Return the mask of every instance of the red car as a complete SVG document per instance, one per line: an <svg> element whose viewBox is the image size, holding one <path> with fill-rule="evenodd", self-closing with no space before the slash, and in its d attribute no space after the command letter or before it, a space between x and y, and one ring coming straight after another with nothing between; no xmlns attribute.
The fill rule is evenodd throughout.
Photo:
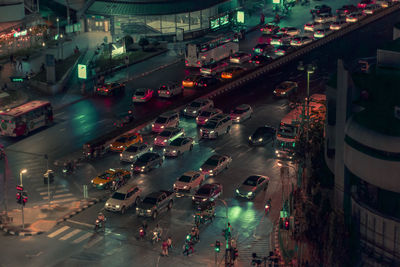
<svg viewBox="0 0 400 267"><path fill-rule="evenodd" d="M199 188L195 194L192 198L193 205L194 204L199 204L208 200L209 201L213 201L222 194L222 185L218 183L213 183L209 184L205 184Z"/></svg>
<svg viewBox="0 0 400 267"><path fill-rule="evenodd" d="M106 84L98 86L96 92L97 95L104 95L106 96L115 95L119 93L122 93L125 87L126 86L122 83L106 83Z"/></svg>

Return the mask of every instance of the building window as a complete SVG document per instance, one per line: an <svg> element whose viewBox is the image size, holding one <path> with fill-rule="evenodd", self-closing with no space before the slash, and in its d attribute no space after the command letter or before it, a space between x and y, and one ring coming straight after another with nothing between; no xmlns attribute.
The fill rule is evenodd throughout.
<svg viewBox="0 0 400 267"><path fill-rule="evenodd" d="M176 20L177 28L180 28L184 30L185 31L189 31L189 22L190 24L189 17L189 13L183 13L181 14L177 14L176 16Z"/></svg>
<svg viewBox="0 0 400 267"><path fill-rule="evenodd" d="M201 25L203 29L205 29L209 28L210 9L204 9L206 10L202 10L201 15Z"/></svg>
<svg viewBox="0 0 400 267"><path fill-rule="evenodd" d="M176 31L175 15L164 15L161 17L162 21L162 33L175 33Z"/></svg>
<svg viewBox="0 0 400 267"><path fill-rule="evenodd" d="M191 24L190 22L191 26L191 30L196 30L200 29L201 25L200 24L201 16L200 11L198 11L190 13L190 18Z"/></svg>

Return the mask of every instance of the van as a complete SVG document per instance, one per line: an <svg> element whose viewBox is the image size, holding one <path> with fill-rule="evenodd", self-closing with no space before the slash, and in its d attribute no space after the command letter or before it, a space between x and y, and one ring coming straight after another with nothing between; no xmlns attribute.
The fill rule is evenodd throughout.
<svg viewBox="0 0 400 267"><path fill-rule="evenodd" d="M159 97L168 98L170 98L174 96L179 94L183 94L183 89L180 83L176 82L168 82L160 86L157 92Z"/></svg>
<svg viewBox="0 0 400 267"><path fill-rule="evenodd" d="M219 72L222 72L228 65L228 63L226 62L212 62L214 63L207 64L200 68L200 73L204 75L215 75Z"/></svg>
<svg viewBox="0 0 400 267"><path fill-rule="evenodd" d="M178 112L172 111L161 114L157 119L156 119L152 125L152 131L158 133L162 132L165 128L170 127L177 127L179 124L179 116Z"/></svg>
<svg viewBox="0 0 400 267"><path fill-rule="evenodd" d="M230 115L225 114L221 114L214 117L201 127L200 132L200 138L204 138L215 139L219 136L226 133L229 133L230 130L232 125L232 121L230 117Z"/></svg>
<svg viewBox="0 0 400 267"><path fill-rule="evenodd" d="M137 204L140 200L140 195L142 191L137 185L129 184L126 185L120 188L115 192L113 194L106 202L105 205L105 209L109 211L121 212L123 214L131 207Z"/></svg>

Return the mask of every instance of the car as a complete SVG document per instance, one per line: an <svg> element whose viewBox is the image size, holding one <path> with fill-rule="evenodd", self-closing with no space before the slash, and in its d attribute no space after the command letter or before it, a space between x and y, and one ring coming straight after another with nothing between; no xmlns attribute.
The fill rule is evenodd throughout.
<svg viewBox="0 0 400 267"><path fill-rule="evenodd" d="M249 136L249 143L254 146L261 145L263 145L270 141L273 141L276 135L276 129L270 126L261 126L260 128L259 126L251 136Z"/></svg>
<svg viewBox="0 0 400 267"><path fill-rule="evenodd" d="M355 12L357 13L352 13L346 16L346 22L350 23L354 23L358 21L363 17L364 17L364 14L361 12Z"/></svg>
<svg viewBox="0 0 400 267"><path fill-rule="evenodd" d="M370 5L374 4L374 0L362 0L361 2L357 4L357 6L359 9L363 9L367 7L369 5Z"/></svg>
<svg viewBox="0 0 400 267"><path fill-rule="evenodd" d="M154 92L152 89L146 88L139 88L137 89L136 89L132 97L132 102L137 103L141 103L148 102L153 96Z"/></svg>
<svg viewBox="0 0 400 267"><path fill-rule="evenodd" d="M113 82L111 83L106 83L103 85L99 85L96 90L96 94L98 95L109 96L113 96L123 92L125 86L123 83L119 83Z"/></svg>
<svg viewBox="0 0 400 267"><path fill-rule="evenodd" d="M163 158L160 154L153 152L147 152L139 157L136 161L136 162L131 165L131 170L134 172L138 172L145 173L158 166L159 168L163 163Z"/></svg>
<svg viewBox="0 0 400 267"><path fill-rule="evenodd" d="M337 14L342 16L345 15L352 13L357 11L358 9L356 6L352 5L343 5L342 7L336 10L336 12Z"/></svg>
<svg viewBox="0 0 400 267"><path fill-rule="evenodd" d="M269 44L265 43L261 43L263 44L257 44L253 49L253 51L255 55L264 54L272 50L273 48L273 46Z"/></svg>
<svg viewBox="0 0 400 267"><path fill-rule="evenodd" d="M192 190L200 187L205 179L205 176L199 171L187 171L177 179L175 183L173 184L173 188L175 192L184 193L188 193Z"/></svg>
<svg viewBox="0 0 400 267"><path fill-rule="evenodd" d="M248 61L254 65L258 66L263 64L267 64L271 62L272 61L274 60L270 57L265 55L257 55L253 56L251 60Z"/></svg>
<svg viewBox="0 0 400 267"><path fill-rule="evenodd" d="M174 200L176 194L172 191L160 190L161 191L151 193L144 198L143 201L139 202L136 208L136 214L139 216L150 217L154 220L156 219L159 213L165 210L168 211L172 209Z"/></svg>
<svg viewBox="0 0 400 267"><path fill-rule="evenodd" d="M237 66L233 66L224 70L221 74L221 78L224 79L230 79L234 78L238 76L245 71L245 69L241 67Z"/></svg>
<svg viewBox="0 0 400 267"><path fill-rule="evenodd" d="M201 76L199 75L195 75L191 74L193 75L186 76L182 82L182 86L186 88L192 88L196 86L197 79L198 80Z"/></svg>
<svg viewBox="0 0 400 267"><path fill-rule="evenodd" d="M125 134L116 139L113 143L110 144L110 150L116 152L121 152L127 148L129 146L136 143L141 143L143 142L143 138L141 134L137 133L127 133L129 134Z"/></svg>
<svg viewBox="0 0 400 267"><path fill-rule="evenodd" d="M330 7L326 5L318 5L313 8L315 9L311 9L310 12L313 15L321 14L328 13L326 14L331 14L331 7Z"/></svg>
<svg viewBox="0 0 400 267"><path fill-rule="evenodd" d="M246 104L242 104L238 106L230 112L230 117L233 123L234 122L239 123L247 119L251 118L253 111L250 105Z"/></svg>
<svg viewBox="0 0 400 267"><path fill-rule="evenodd" d="M267 24L262 27L261 26L261 31L265 33L272 34L273 34L277 33L280 29L280 27L278 25L270 23L271 24Z"/></svg>
<svg viewBox="0 0 400 267"><path fill-rule="evenodd" d="M179 124L179 114L178 112L170 111L165 113L164 113L159 116L158 117L154 122L152 125L152 131L158 133L162 132L165 128L170 127L177 127Z"/></svg>
<svg viewBox="0 0 400 267"><path fill-rule="evenodd" d="M324 23L333 22L337 20L337 17L333 15L327 14L321 14L317 15L314 19L315 22L323 24L321 23Z"/></svg>
<svg viewBox="0 0 400 267"><path fill-rule="evenodd" d="M258 38L258 42L256 43L261 44L270 44L272 39L271 40L271 36L270 38L271 34L263 34Z"/></svg>
<svg viewBox="0 0 400 267"><path fill-rule="evenodd" d="M310 22L304 25L304 31L309 31L313 32L317 26L321 24L322 23L317 22L313 21L315 22Z"/></svg>
<svg viewBox="0 0 400 267"><path fill-rule="evenodd" d="M253 200L258 192L267 190L269 181L269 177L258 175L251 175L235 190L236 196Z"/></svg>
<svg viewBox="0 0 400 267"><path fill-rule="evenodd" d="M364 8L363 12L365 15L369 15L373 14L377 11L383 8L382 7L382 6L378 4L372 4L374 5L369 5L365 8Z"/></svg>
<svg viewBox="0 0 400 267"><path fill-rule="evenodd" d="M189 137L179 137L173 141L163 149L163 152L165 156L175 157L179 156L185 152L187 151L191 151L192 150L194 145L194 141L193 138Z"/></svg>
<svg viewBox="0 0 400 267"><path fill-rule="evenodd" d="M200 73L204 75L215 75L218 73L223 71L228 65L228 63L223 61L219 62L215 62L208 64L205 65L200 68Z"/></svg>
<svg viewBox="0 0 400 267"><path fill-rule="evenodd" d="M109 211L117 212L121 212L121 214L125 214L127 210L131 207L136 206L139 202L142 191L137 185L131 184L127 184L120 188L115 192L113 194L106 202L104 208Z"/></svg>
<svg viewBox="0 0 400 267"><path fill-rule="evenodd" d="M287 97L297 92L298 88L298 84L296 82L290 81L284 81L277 86L273 92L273 93L275 97Z"/></svg>
<svg viewBox="0 0 400 267"><path fill-rule="evenodd" d="M313 37L316 39L324 38L326 36L331 33L333 32L329 29L324 29L326 30L318 30L314 32Z"/></svg>
<svg viewBox="0 0 400 267"><path fill-rule="evenodd" d="M338 21L334 22L330 25L330 29L333 30L339 30L346 26L347 25L349 24L347 22L342 20L343 21Z"/></svg>
<svg viewBox="0 0 400 267"><path fill-rule="evenodd" d="M221 135L229 132L232 125L232 122L229 115L224 114L220 114L211 119L200 128L200 138L215 139L216 139Z"/></svg>
<svg viewBox="0 0 400 267"><path fill-rule="evenodd" d="M290 45L295 46L302 46L310 43L314 40L312 39L311 38L306 36L301 36L303 37L296 37L291 40Z"/></svg>
<svg viewBox="0 0 400 267"><path fill-rule="evenodd" d="M105 171L105 172L91 180L91 182L92 186L98 189L107 189L111 187L113 181L118 181L121 179L128 180L131 176L130 172L126 170L122 169L109 169Z"/></svg>
<svg viewBox="0 0 400 267"><path fill-rule="evenodd" d="M196 118L196 122L198 126L202 126L203 125L208 121L218 115L223 113L222 110L215 108L210 108L200 112Z"/></svg>
<svg viewBox="0 0 400 267"><path fill-rule="evenodd" d="M213 101L209 99L205 98L200 98L193 101L189 104L183 109L183 115L185 116L192 117L196 117L200 112L209 108L212 108L214 105Z"/></svg>
<svg viewBox="0 0 400 267"><path fill-rule="evenodd" d="M280 34L271 35L271 45L283 45L289 43L292 37L292 36L286 34L278 33Z"/></svg>
<svg viewBox="0 0 400 267"><path fill-rule="evenodd" d="M166 98L170 98L176 95L183 94L183 89L181 85L179 83L175 82L167 82L159 87L157 91L159 97Z"/></svg>
<svg viewBox="0 0 400 267"><path fill-rule="evenodd" d="M123 127L130 123L134 121L134 117L133 112L134 111L130 110L129 111L118 114L116 120L114 124L114 126L119 127Z"/></svg>
<svg viewBox="0 0 400 267"><path fill-rule="evenodd" d="M183 128L173 127L175 128L171 127L169 128L165 128L165 130L160 133L159 134L154 140L154 145L157 146L165 146L169 144L176 139L185 135L184 129Z"/></svg>
<svg viewBox="0 0 400 267"><path fill-rule="evenodd" d="M210 184L205 184L200 187L197 191L192 198L192 203L195 205L199 204L202 202L209 201L213 201L217 198L221 196L223 190L222 189L222 185L218 183L212 183Z"/></svg>
<svg viewBox="0 0 400 267"><path fill-rule="evenodd" d="M295 36L299 34L300 34L300 29L293 27L282 27L284 28L280 28L279 32L285 34L289 35L290 36Z"/></svg>
<svg viewBox="0 0 400 267"><path fill-rule="evenodd" d="M228 156L224 155L214 154L206 160L200 168L199 170L207 177L208 176L215 176L224 170L228 168L232 161L232 158Z"/></svg>
<svg viewBox="0 0 400 267"><path fill-rule="evenodd" d="M152 150L151 146L145 143L137 143L127 147L121 154L120 152L120 161L123 162L128 162L132 163L136 161L140 156Z"/></svg>
<svg viewBox="0 0 400 267"><path fill-rule="evenodd" d="M274 52L275 55L279 56L283 56L292 51L296 49L292 46L288 45L279 45L281 46L277 46Z"/></svg>
<svg viewBox="0 0 400 267"><path fill-rule="evenodd" d="M242 64L248 61L251 57L251 55L245 52L241 52L239 51L230 56L230 63L238 64Z"/></svg>
<svg viewBox="0 0 400 267"><path fill-rule="evenodd" d="M216 84L220 82L220 80L212 76L202 76L201 79L200 77L196 83L196 87L202 87L200 88L209 87Z"/></svg>

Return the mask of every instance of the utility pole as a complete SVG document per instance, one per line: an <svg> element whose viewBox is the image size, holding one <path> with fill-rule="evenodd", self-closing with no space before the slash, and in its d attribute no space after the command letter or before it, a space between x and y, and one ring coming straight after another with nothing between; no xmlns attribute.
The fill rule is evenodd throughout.
<svg viewBox="0 0 400 267"><path fill-rule="evenodd" d="M27 171L28 170L24 169L20 171L20 185L23 189L23 173L24 175ZM22 217L22 230L24 230L24 205L25 204L21 203ZM24 195L19 196L22 198L23 196Z"/></svg>
<svg viewBox="0 0 400 267"><path fill-rule="evenodd" d="M7 167L7 161L6 154L5 154L3 146L1 144L0 149L0 157L3 161L3 200L5 212L6 219L8 220L8 203L7 190L8 186L7 173L6 169Z"/></svg>

